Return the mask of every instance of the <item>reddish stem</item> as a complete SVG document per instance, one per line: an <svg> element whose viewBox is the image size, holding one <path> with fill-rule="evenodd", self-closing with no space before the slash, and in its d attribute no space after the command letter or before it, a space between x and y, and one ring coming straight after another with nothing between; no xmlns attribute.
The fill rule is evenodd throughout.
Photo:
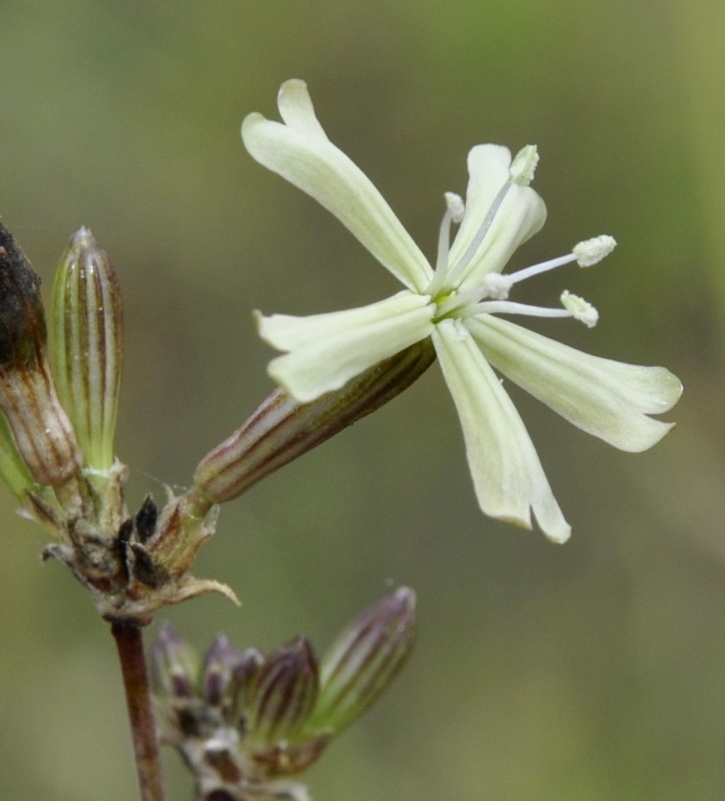
<svg viewBox="0 0 725 801"><path fill-rule="evenodd" d="M164 801L164 792L155 722L151 702L150 687L143 646L142 629L131 622L114 622L111 627L118 651L124 684L142 801Z"/></svg>

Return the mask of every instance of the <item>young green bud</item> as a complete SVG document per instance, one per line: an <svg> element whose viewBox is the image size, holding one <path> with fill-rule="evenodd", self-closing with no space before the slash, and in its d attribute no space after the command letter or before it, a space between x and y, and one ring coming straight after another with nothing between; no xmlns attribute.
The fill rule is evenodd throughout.
<svg viewBox="0 0 725 801"><path fill-rule="evenodd" d="M262 665L251 693L248 722L251 735L256 742L272 744L292 740L307 720L315 705L319 688L318 665L310 642L303 636L298 636L289 643L271 654Z"/></svg>
<svg viewBox="0 0 725 801"><path fill-rule="evenodd" d="M342 389L327 393L311 403L301 404L279 389L273 391L250 417L245 424L206 456L199 464L194 475L195 487L192 491L213 504L231 500L265 476L320 444L391 400L407 388L425 372L435 359L435 352L428 338L410 347L352 379Z"/></svg>
<svg viewBox="0 0 725 801"><path fill-rule="evenodd" d="M313 714L305 728L306 732L330 731L336 734L364 713L388 686L410 654L415 636L415 593L408 588L402 586L393 594L383 599L363 612L342 632L323 658L320 671L321 690Z"/></svg>
<svg viewBox="0 0 725 801"><path fill-rule="evenodd" d="M170 624L162 623L153 645L153 656L154 682L159 692L167 696L181 698L190 698L195 695L199 674L199 663L197 655L193 648L177 634Z"/></svg>
<svg viewBox="0 0 725 801"><path fill-rule="evenodd" d="M43 485L61 486L79 471L83 458L72 426L58 398L46 353L47 331L39 287L40 282L25 255L10 232L0 222L0 403L18 451L34 480Z"/></svg>
<svg viewBox="0 0 725 801"><path fill-rule="evenodd" d="M59 395L72 421L89 469L106 473L114 463L113 444L122 367L123 346L122 333L122 298L117 278L108 258L88 229L82 228L72 236L59 264L54 284L52 312L53 356Z"/></svg>

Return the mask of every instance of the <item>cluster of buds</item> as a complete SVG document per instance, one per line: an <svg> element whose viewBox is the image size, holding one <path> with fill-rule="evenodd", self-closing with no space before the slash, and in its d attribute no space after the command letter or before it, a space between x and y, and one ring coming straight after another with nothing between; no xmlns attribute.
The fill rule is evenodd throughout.
<svg viewBox="0 0 725 801"><path fill-rule="evenodd" d="M135 515L129 515L123 495L129 469L115 457L114 438L123 356L121 291L111 263L88 229L81 228L71 239L56 273L49 327L40 295L40 281L12 234L0 222L0 475L21 501L23 514L42 524L52 539L43 554L64 563L90 592L103 618L147 624L160 607L215 590L236 601L234 593L220 582L195 579L189 572L199 547L214 534L218 504L232 500L257 481L372 412L404 390L430 366L435 357L431 346L418 344L361 374L349 385L305 405L276 389L241 427L200 461L189 490L176 498L169 489L165 506L159 508L149 496Z"/></svg>
<svg viewBox="0 0 725 801"><path fill-rule="evenodd" d="M43 553L67 565L90 592L104 618L147 622L158 607L215 589L233 597L233 592L219 583L199 581L187 574L199 546L213 533L214 513L207 507L200 511L189 499L170 497L162 510L149 497L135 516L128 515L123 492L128 470L114 455L114 438L123 356L121 292L111 262L85 227L73 235L61 259L55 278L49 326L40 295L40 281L13 235L0 222L0 475L22 503L22 513L43 525L52 540Z"/></svg>
<svg viewBox="0 0 725 801"><path fill-rule="evenodd" d="M217 637L202 660L167 624L161 627L153 650L157 706L163 739L177 749L196 777L198 801L247 801L265 799L309 800L304 786L288 779L313 764L333 738L367 710L392 681L412 649L415 630L415 595L405 586L364 611L343 630L319 663L307 638L299 636L266 657L253 647L240 653L224 634Z"/></svg>

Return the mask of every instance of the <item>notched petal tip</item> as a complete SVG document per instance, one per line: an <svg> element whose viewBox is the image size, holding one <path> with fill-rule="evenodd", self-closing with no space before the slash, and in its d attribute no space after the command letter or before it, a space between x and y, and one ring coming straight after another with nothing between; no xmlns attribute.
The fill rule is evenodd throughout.
<svg viewBox="0 0 725 801"><path fill-rule="evenodd" d="M306 95L309 99L309 94L306 81L305 80L296 78L286 80L282 83L278 92L278 104L284 104L289 97L297 95Z"/></svg>
<svg viewBox="0 0 725 801"><path fill-rule="evenodd" d="M281 85L278 95L278 107L282 118L288 127L329 141L315 114L314 107L305 82L299 79L291 79Z"/></svg>

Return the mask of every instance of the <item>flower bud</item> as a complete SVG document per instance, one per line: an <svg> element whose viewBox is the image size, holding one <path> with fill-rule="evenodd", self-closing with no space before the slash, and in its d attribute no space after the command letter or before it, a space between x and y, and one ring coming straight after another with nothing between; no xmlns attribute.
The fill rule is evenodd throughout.
<svg viewBox="0 0 725 801"><path fill-rule="evenodd" d="M299 636L269 656L261 668L252 690L249 706L248 724L255 741L272 744L292 739L309 717L317 698L319 686L318 665L311 645L305 637Z"/></svg>
<svg viewBox="0 0 725 801"><path fill-rule="evenodd" d="M162 623L153 646L154 681L159 691L168 696L183 698L190 698L195 695L199 672L199 665L197 655L193 648L177 634L170 624Z"/></svg>
<svg viewBox="0 0 725 801"><path fill-rule="evenodd" d="M415 593L408 588L402 586L393 594L383 599L363 612L342 632L323 658L320 671L321 690L313 715L305 728L306 732L330 731L337 733L363 714L388 686L400 669L411 652L415 633Z"/></svg>
<svg viewBox="0 0 725 801"><path fill-rule="evenodd" d="M220 706L231 686L236 668L242 664L243 656L232 644L228 637L224 634L218 634L205 656L201 679L201 694L206 703L212 706Z"/></svg>
<svg viewBox="0 0 725 801"><path fill-rule="evenodd" d="M194 475L195 491L210 503L219 503L231 500L268 474L315 447L388 402L410 386L435 361L435 351L428 339L410 347L352 379L342 389L327 393L311 403L301 404L279 389L273 391L250 417L245 424L206 456L199 464Z"/></svg>
<svg viewBox="0 0 725 801"><path fill-rule="evenodd" d="M230 715L236 717L237 713L246 706L250 698L257 677L265 660L261 652L253 646L243 652L239 664L234 668L228 692L231 704ZM246 730L248 723L244 717L244 721L240 720L240 728Z"/></svg>
<svg viewBox="0 0 725 801"><path fill-rule="evenodd" d="M106 473L114 462L113 446L123 355L122 326L122 298L117 278L107 256L88 229L82 228L72 236L59 264L54 284L52 313L53 355L59 394L72 421L89 468Z"/></svg>
<svg viewBox="0 0 725 801"><path fill-rule="evenodd" d="M34 480L43 485L61 486L80 470L83 460L71 423L58 398L46 353L47 331L39 287L40 282L25 255L9 231L0 222L0 403L18 451Z"/></svg>

